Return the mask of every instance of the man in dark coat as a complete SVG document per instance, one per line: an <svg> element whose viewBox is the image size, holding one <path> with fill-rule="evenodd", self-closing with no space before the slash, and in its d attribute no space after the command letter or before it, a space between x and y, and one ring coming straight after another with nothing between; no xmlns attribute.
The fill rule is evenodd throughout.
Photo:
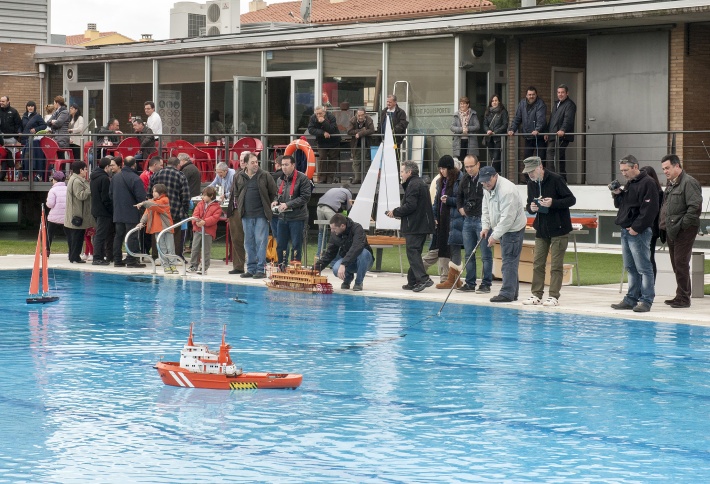
<svg viewBox="0 0 710 484"><path fill-rule="evenodd" d="M10 145L17 144L19 136L22 132L22 120L17 110L11 106L9 96L0 96L0 134L5 134L7 137L0 137L0 146L5 144ZM7 149L7 159L2 161L2 169L0 172L0 181L4 181L8 170L14 169L14 158L15 148Z"/></svg>
<svg viewBox="0 0 710 484"><path fill-rule="evenodd" d="M140 141L140 152L136 154L136 158L138 161L143 160L148 160L152 154L156 151L155 145L155 141L152 130L148 127L140 117L136 117L133 122L133 126L136 136Z"/></svg>
<svg viewBox="0 0 710 484"><path fill-rule="evenodd" d="M179 160L177 157L170 157L167 161L165 167L155 173L151 179L148 192L149 198L152 198L153 188L156 184L162 184L166 186L170 205L171 216L175 224L187 218L189 213L190 193L188 182L184 173L178 170ZM182 258L183 250L184 231L178 228L173 231L175 251L175 254Z"/></svg>
<svg viewBox="0 0 710 484"><path fill-rule="evenodd" d="M306 175L295 170L295 160L290 156L283 156L282 161L283 177L277 182L277 195L276 200L272 202L271 207L278 214L277 243L278 262L281 266L291 260L301 261L304 227L309 216L308 205L312 192L313 185ZM291 257L289 257L288 247L291 243Z"/></svg>
<svg viewBox="0 0 710 484"><path fill-rule="evenodd" d="M351 136L350 140L353 174L352 184L361 183L363 176L369 170L371 161L370 157L371 135L375 133L374 124L372 118L366 114L364 108L359 108L355 116L350 119L347 134ZM364 170L361 169L364 160Z"/></svg>
<svg viewBox="0 0 710 484"><path fill-rule="evenodd" d="M393 134L395 138L397 156L399 160L399 153L405 134L409 123L405 111L398 106L396 95L388 95L386 101L386 108L381 112L380 117L379 131L383 136L386 131L386 126L388 118L392 125Z"/></svg>
<svg viewBox="0 0 710 484"><path fill-rule="evenodd" d="M632 310L636 312L649 312L655 297L653 269L650 259L650 243L655 219L659 212L659 194L656 182L644 171L640 170L637 159L629 154L620 161L620 171L628 182L623 189L617 188L611 192L618 211L615 223L621 227L621 241L623 261L628 275L628 292L620 303L610 305L614 310Z"/></svg>
<svg viewBox="0 0 710 484"><path fill-rule="evenodd" d="M92 195L91 199L92 201L91 212L96 222L96 232L94 238L94 254L93 265L109 265L110 263L106 258L106 241L113 225L113 205L110 194L111 179L109 175L111 160L110 158L104 157L99 161L98 165L92 172L90 176L90 188Z"/></svg>
<svg viewBox="0 0 710 484"><path fill-rule="evenodd" d="M572 230L570 208L576 203L576 199L561 176L544 168L542 161L539 157L531 157L524 160L524 174L528 174L526 211L536 215L533 225L536 231L535 241L532 284L531 289L532 295L522 303L526 305L540 305L552 307L559 305L560 292L563 280L563 270L564 256L567 249L569 234ZM545 274L548 254L551 254L549 298L543 302Z"/></svg>
<svg viewBox="0 0 710 484"><path fill-rule="evenodd" d="M547 111L546 105L542 99L538 97L537 89L533 86L529 86L526 93L526 98L521 100L517 108L516 113L507 135L512 136L516 131L525 134L524 139L524 159L533 156L543 157L545 153L546 144L544 136L539 132L545 132Z"/></svg>
<svg viewBox="0 0 710 484"><path fill-rule="evenodd" d="M331 237L329 239L327 248L319 260L315 263L315 268L320 271L329 265L334 260L333 273L342 280L341 289L348 290L354 277L355 281L352 291L362 291L364 278L374 261L372 250L367 241L366 233L360 224L352 221L341 214L335 214L330 220Z"/></svg>
<svg viewBox="0 0 710 484"><path fill-rule="evenodd" d="M674 298L663 302L675 309L691 307L691 291L690 262L693 245L699 229L702 206L702 189L700 183L686 172L681 165L681 161L677 155L671 154L662 157L662 168L667 180L659 222L659 227L667 240L671 262L677 284L676 294Z"/></svg>
<svg viewBox="0 0 710 484"><path fill-rule="evenodd" d="M418 165L410 161L401 163L400 172L404 193L401 206L385 213L388 217L401 219L401 233L404 237L406 242L406 253L410 266L407 276L407 283L402 289L419 292L434 284L425 271L421 253L428 234L434 233L435 225L429 188L419 175Z"/></svg>
<svg viewBox="0 0 710 484"><path fill-rule="evenodd" d="M324 106L317 106L309 121L308 130L310 134L316 137L318 149L318 181L322 183L332 183L338 171L338 161L340 158L339 146L340 142L340 133L337 126L337 121L334 115L326 110Z"/></svg>
<svg viewBox="0 0 710 484"><path fill-rule="evenodd" d="M114 251L114 267L140 268L145 267L136 257L128 255L122 260L122 247L125 236L130 231L140 222L141 212L134 205L146 200L146 193L144 185L135 169L136 161L134 157L125 157L122 170L112 177L109 194L113 204L113 220L115 224ZM134 232L128 242L131 252L139 253L138 232Z"/></svg>
<svg viewBox="0 0 710 484"><path fill-rule="evenodd" d="M566 162L566 148L570 142L574 141L574 136L565 134L570 132L574 132L574 128L576 112L576 105L568 96L568 86L562 83L557 89L557 95L558 101L554 103L549 123L548 131L556 133L559 146L559 165L558 173L567 181ZM555 153L555 142L548 143L547 158L548 163L553 162ZM545 134L544 138L545 142L549 142L549 136Z"/></svg>

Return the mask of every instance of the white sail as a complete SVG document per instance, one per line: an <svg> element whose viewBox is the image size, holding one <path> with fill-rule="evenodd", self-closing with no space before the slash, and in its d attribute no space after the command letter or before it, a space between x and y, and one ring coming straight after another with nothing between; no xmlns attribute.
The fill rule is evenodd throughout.
<svg viewBox="0 0 710 484"><path fill-rule="evenodd" d="M400 221L386 216L384 212L400 206L399 186L399 173L396 158L391 123L387 117L387 122L384 142L380 145L358 193L356 200L349 214L350 219L360 224L365 230L369 230L376 193L378 197L378 205L376 217L376 229L400 230ZM378 192L378 177L380 181Z"/></svg>
<svg viewBox="0 0 710 484"><path fill-rule="evenodd" d="M391 122L388 115L384 141L380 148L383 150L380 175L380 186L378 194L378 201L376 219L376 229L393 230L400 230L400 220L386 216L384 212L392 210L400 206L400 194L399 173L396 155L395 146Z"/></svg>

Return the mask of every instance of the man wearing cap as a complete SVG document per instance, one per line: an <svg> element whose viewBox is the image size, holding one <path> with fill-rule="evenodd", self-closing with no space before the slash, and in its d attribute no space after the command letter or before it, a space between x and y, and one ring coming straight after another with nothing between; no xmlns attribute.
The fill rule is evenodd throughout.
<svg viewBox="0 0 710 484"><path fill-rule="evenodd" d="M564 256L568 245L568 234L572 231L571 218L569 208L576 203L576 199L569 189L561 175L547 170L543 167L541 157L530 157L525 159L523 173L529 176L527 184L527 211L536 215L533 226L536 230L531 295L527 300L523 301L523 305L541 305L551 307L559 305L560 291L562 285ZM547 300L543 301L545 274L548 254L551 254L550 277L550 286Z"/></svg>
<svg viewBox="0 0 710 484"><path fill-rule="evenodd" d="M645 171L640 170L637 159L631 154L620 160L620 171L627 181L626 186L611 191L618 211L615 223L621 227L621 241L623 262L628 275L628 292L620 303L610 305L614 310L632 310L636 312L646 312L650 311L655 295L653 269L650 259L650 242L652 235L652 227L659 212L659 195L656 183Z"/></svg>
<svg viewBox="0 0 710 484"><path fill-rule="evenodd" d="M457 290L464 292L489 293L492 282L492 252L487 243L480 243L482 265L483 265L481 284L476 289L476 257L470 255L478 243L481 230L481 220L484 191L482 186L479 182L480 163L475 155L467 155L464 160L464 168L466 172L460 184L460 188L457 200L457 209L464 217L462 233L466 260L466 273L465 284Z"/></svg>
<svg viewBox="0 0 710 484"><path fill-rule="evenodd" d="M517 300L519 291L518 268L526 221L523 201L513 183L498 174L492 166L484 166L479 172L479 181L485 190L482 208L482 223L481 238L488 238L488 246L492 247L495 243L500 242L502 259L502 285L498 295L491 298L491 302L499 303Z"/></svg>

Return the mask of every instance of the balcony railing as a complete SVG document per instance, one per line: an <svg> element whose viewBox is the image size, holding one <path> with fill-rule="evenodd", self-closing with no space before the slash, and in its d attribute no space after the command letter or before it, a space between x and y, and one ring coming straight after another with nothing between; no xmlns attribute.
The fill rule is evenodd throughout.
<svg viewBox="0 0 710 484"><path fill-rule="evenodd" d="M710 154L704 139L710 140L710 131L659 131L653 132L586 133L567 133L575 138L564 150L566 155L566 176L569 184L601 185L620 177L618 161L625 155L634 154L642 166L647 165L660 169L660 160L665 154L674 153L680 156L687 171L705 184L710 183ZM202 182L212 181L217 163L225 162L231 167L238 167L238 159L245 146L258 146L263 169L273 171L275 157L284 153L290 141L301 138L299 134L253 134L246 138L242 135L212 135L206 134L156 135L154 144L141 151L134 142L120 142L136 135L125 133L112 141L104 135L86 134L74 151L93 169L101 157L109 154L144 155L138 164L138 171L148 168L146 157L159 156L165 158L186 152L202 174ZM53 146L41 146L43 137L52 140L58 135L13 137L18 143L6 143L0 150L2 166L0 190L20 190L47 189L53 170L58 169L69 172L73 159L71 146L53 152ZM368 164L381 140L382 135L372 135L370 139L372 150L351 150L350 137L342 134L331 163L320 157L314 137L306 136L316 155L316 180L322 183L355 182L364 179ZM418 162L423 176L436 175L438 158L446 154L456 156L451 149L453 135L449 133L409 133L402 136L403 141L398 148L398 158ZM517 182L523 181L522 167L525 151L525 134L500 135L500 165L490 137L478 133L469 136L478 140L478 156L483 164L496 163L496 168L506 177ZM559 172L561 148L556 134L549 134L550 155L541 145L536 146L549 169ZM9 141L13 136L6 134L0 137Z"/></svg>

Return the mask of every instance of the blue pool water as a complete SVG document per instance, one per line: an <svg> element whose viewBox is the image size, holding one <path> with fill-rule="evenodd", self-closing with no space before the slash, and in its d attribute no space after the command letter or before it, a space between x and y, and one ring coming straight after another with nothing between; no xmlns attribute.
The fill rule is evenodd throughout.
<svg viewBox="0 0 710 484"><path fill-rule="evenodd" d="M316 296L174 279L56 272L60 302L42 307L25 305L28 271L0 271L3 294L3 321L0 331L2 374L0 381L0 481L19 482L556 482L710 482L710 342L708 329L683 325L597 319L509 309L447 305L441 317L435 316L440 304L339 295ZM299 372L305 377L299 390L214 391L164 386L152 365L162 356L175 362L193 320L196 340L217 347L225 323L234 360L247 371ZM230 302L237 292L248 304Z"/></svg>

